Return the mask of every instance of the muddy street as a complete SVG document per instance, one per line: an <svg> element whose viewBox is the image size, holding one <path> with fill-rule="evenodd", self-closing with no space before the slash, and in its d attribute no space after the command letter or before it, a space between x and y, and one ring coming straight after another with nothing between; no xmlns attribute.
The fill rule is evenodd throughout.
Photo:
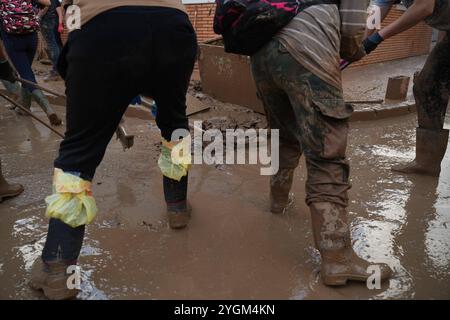
<svg viewBox="0 0 450 320"><path fill-rule="evenodd" d="M193 166L189 179L189 197L194 217L186 230L174 231L168 228L162 194L162 179L157 163L160 136L154 122L133 118L126 119L135 136L135 147L125 152L118 141L112 140L94 181L94 192L99 210L96 220L89 226L79 262L82 268L82 290L79 299L380 299L412 299L450 298L450 150L446 156L439 179L421 176L408 176L391 172L390 167L396 163L406 161L414 156L416 115L410 115L380 121L351 123L349 150L352 183L350 213L354 249L362 257L372 261L386 262L395 270L395 276L379 290L370 290L363 284L354 283L342 288L326 288L319 279L320 254L314 249L309 212L304 202L305 167L303 160L295 175L293 205L283 216L269 213L269 178L259 175L259 166ZM31 264L39 255L43 245L47 228L44 197L50 195L53 165L60 139L48 130L28 117L20 117L1 105L0 110L0 153L6 178L24 185L26 189L22 196L0 203L0 299L44 299L41 295L27 286ZM208 113L197 116L205 118Z"/></svg>

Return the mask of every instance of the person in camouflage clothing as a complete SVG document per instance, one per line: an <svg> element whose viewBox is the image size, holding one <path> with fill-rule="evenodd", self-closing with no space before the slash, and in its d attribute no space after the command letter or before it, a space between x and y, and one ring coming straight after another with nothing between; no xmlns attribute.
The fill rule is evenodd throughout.
<svg viewBox="0 0 450 320"><path fill-rule="evenodd" d="M287 207L295 169L298 165L300 156L305 155L307 168L306 195L306 204L310 206L315 244L322 256L321 278L325 285L345 285L348 280L366 281L370 275L368 271L369 263L358 257L352 249L347 211L349 183L349 166L346 156L347 137L349 128L348 121L353 109L344 103L340 70L339 66L341 57L350 62L360 59L361 43L366 24L368 1L354 0L341 0L339 6L332 4L314 5L301 12L270 42L251 57L253 75L259 95L264 104L267 118L271 129L279 129L280 143L280 168L277 174L271 177L271 212L282 213ZM386 264L378 264L381 281L390 278L391 270Z"/></svg>

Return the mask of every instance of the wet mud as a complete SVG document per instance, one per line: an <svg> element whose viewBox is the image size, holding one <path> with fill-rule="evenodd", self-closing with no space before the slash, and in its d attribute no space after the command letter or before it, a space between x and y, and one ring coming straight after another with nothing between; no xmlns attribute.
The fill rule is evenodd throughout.
<svg viewBox="0 0 450 320"><path fill-rule="evenodd" d="M305 165L303 159L296 172L293 189L294 203L284 215L274 215L269 212L269 177L259 176L259 166L194 166L190 172L189 198L193 208L193 218L187 230L173 231L168 228L162 194L162 178L157 165L159 134L154 122L135 118L127 118L127 125L135 136L135 147L125 152L117 140L112 141L94 182L94 193L100 211L94 223L89 226L80 260L83 278L80 299L359 299L450 298L450 150L446 154L440 178L401 175L390 171L392 165L411 159L414 154L416 115L371 122L352 122L348 153L351 166L352 188L350 192L351 204L349 208L354 249L362 257L372 261L387 262L395 271L395 276L379 290L369 290L364 284L352 283L342 288L329 288L322 285L319 276L320 256L313 246L309 211L304 202ZM60 139L48 130L28 117L20 117L0 105L0 151L5 175L10 181L24 184L26 190L20 197L0 203L0 299L43 299L42 295L31 290L27 285L31 264L39 255L44 242L47 227L44 198L51 193L52 167ZM224 110L213 110L193 118L222 117ZM36 109L35 113L45 119L44 115ZM64 109L58 107L57 111L62 114Z"/></svg>

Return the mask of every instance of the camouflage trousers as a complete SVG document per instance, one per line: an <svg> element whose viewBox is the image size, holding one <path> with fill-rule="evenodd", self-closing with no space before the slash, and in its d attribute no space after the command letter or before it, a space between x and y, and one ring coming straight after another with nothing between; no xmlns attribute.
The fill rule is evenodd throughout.
<svg viewBox="0 0 450 320"><path fill-rule="evenodd" d="M446 36L437 44L430 54L421 72L415 76L414 83L414 96L415 96L419 127L426 129L439 130L443 128L447 107L449 102L450 86L450 34L448 31Z"/></svg>
<svg viewBox="0 0 450 320"><path fill-rule="evenodd" d="M350 188L349 177L349 165L346 159L346 151L348 131L348 119L353 110L344 104L342 91L328 84L310 72L297 62L294 58L278 40L274 39L251 58L253 75L258 90L258 94L264 103L266 115L271 129L279 129L280 139L280 169L297 168L301 154L305 155L307 170L306 193L306 201L308 205L315 202L330 202L345 206L349 205L347 192Z"/></svg>

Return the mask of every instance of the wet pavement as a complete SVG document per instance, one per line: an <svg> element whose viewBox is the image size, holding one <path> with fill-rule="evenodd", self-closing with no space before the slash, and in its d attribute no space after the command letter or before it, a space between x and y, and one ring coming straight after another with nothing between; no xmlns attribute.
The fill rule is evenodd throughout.
<svg viewBox="0 0 450 320"><path fill-rule="evenodd" d="M428 56L422 55L401 59L366 65L347 68L342 74L344 93L345 100L371 100L384 99L385 97L389 77L404 76L410 77L407 99L410 102L414 102L413 91L413 83L414 73L421 70Z"/></svg>
<svg viewBox="0 0 450 320"><path fill-rule="evenodd" d="M392 165L412 158L414 154L415 116L409 115L375 122L355 122L351 124L349 155L352 180L350 214L354 248L359 255L371 261L386 262L395 270L395 276L379 290L370 290L363 284L354 283L342 288L329 288L322 285L318 275L320 256L313 246L309 212L304 202L305 167L303 160L297 172L293 190L295 197L294 206L284 215L272 215L268 209L269 177L259 176L259 166L194 166L190 173L189 198L193 208L193 218L187 230L173 231L168 228L162 194L162 179L157 164L159 134L153 122L130 118L128 124L136 135L135 146L125 153L117 140L112 141L94 182L94 193L100 211L94 223L89 226L80 261L83 277L81 299L359 299L450 298L450 150L446 154L440 178L401 175L390 171ZM11 181L24 184L26 189L22 196L0 203L0 299L43 299L42 295L31 290L27 285L31 264L39 255L44 242L47 225L43 198L51 193L52 165L59 143L58 137L28 117L20 117L0 105L0 150L5 176Z"/></svg>

